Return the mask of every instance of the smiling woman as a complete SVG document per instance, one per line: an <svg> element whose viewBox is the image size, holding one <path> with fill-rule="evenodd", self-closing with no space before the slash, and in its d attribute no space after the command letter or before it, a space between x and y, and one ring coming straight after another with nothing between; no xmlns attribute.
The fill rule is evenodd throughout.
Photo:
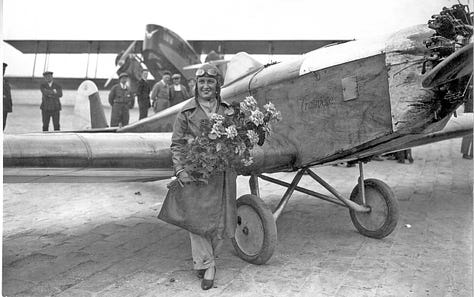
<svg viewBox="0 0 474 297"><path fill-rule="evenodd" d="M220 84L222 77L218 69L214 65L206 64L196 71L196 98L188 102L178 114L174 124L171 148L173 164L178 181L172 184L159 216L160 219L183 228L190 232L191 245L194 267L198 272L198 276L203 278L201 286L204 291L212 288L216 272L214 259L219 248L222 244L224 238L233 238L236 226L236 173L232 168L227 168L223 171L214 173L207 184L197 182L185 165L183 149L190 139L194 139L201 134L200 126L203 120L208 120L215 114L223 116L230 108L229 104L221 100L220 93Z"/></svg>

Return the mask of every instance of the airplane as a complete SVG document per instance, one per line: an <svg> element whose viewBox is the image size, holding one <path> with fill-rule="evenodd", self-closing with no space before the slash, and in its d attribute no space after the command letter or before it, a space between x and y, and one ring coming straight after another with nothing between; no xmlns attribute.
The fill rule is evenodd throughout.
<svg viewBox="0 0 474 297"><path fill-rule="evenodd" d="M232 55L242 51L254 54L280 55L301 54L310 50L336 43L342 43L350 40L218 40L191 40L187 41L168 28L154 24L146 24L144 41L134 40L4 40L24 54L77 54L81 53L94 54L117 54L113 74L107 80L99 79L92 79L102 88L107 88L115 74L128 73L131 90L135 91L143 69L148 69L157 82L161 79L163 71L167 70L173 73L180 73L184 82L194 76L194 68L201 64L201 55L206 55L205 62L215 63L224 72L227 61L223 60L224 54ZM76 89L79 84L77 79L72 80L63 78L57 78L58 81L67 81L66 86ZM26 84L22 79L22 85Z"/></svg>
<svg viewBox="0 0 474 297"><path fill-rule="evenodd" d="M257 147L251 152L255 162L237 173L249 177L250 193L237 198L237 215L238 225L232 243L239 257L252 264L265 264L273 255L277 241L276 221L282 213L292 195L296 191L348 208L353 224L362 235L374 238L383 238L391 234L398 222L399 212L397 200L387 184L377 179L365 179L363 165L376 155L473 133L473 114L454 115L457 108L472 95L472 69L473 57L472 28L473 16L465 5L459 5L444 9L425 25L414 26L379 39L358 40L316 49L294 60L270 65L263 65L245 53L237 53L228 64L221 95L226 102L241 101L247 96L252 95L261 107L270 101L281 111L282 120L273 126L273 131L262 147ZM4 136L4 182L109 182L154 181L173 177L170 147L172 122L186 101L138 122L122 127L100 128L80 132L36 133ZM359 178L350 196L346 198L316 173L314 168L344 161L357 161L359 165ZM287 188L276 208L272 212L260 197L258 184L261 179ZM297 186L305 173L329 191L332 196ZM282 171L297 172L290 183L276 179L268 174ZM82 93L96 106L98 101L96 88L83 87Z"/></svg>

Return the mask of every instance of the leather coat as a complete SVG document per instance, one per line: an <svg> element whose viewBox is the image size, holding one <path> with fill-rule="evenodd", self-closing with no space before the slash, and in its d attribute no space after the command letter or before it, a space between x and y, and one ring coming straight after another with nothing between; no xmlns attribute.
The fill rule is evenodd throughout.
<svg viewBox="0 0 474 297"><path fill-rule="evenodd" d="M164 203L158 218L183 228L189 231L211 239L216 237L220 239L226 237L231 238L234 236L236 225L236 179L237 175L233 169L227 169L226 171L216 174L210 178L208 185L198 184L188 184L181 188L173 198L169 193ZM176 172L184 168L181 161L182 157L180 150L181 146L186 144L189 138L193 138L200 134L200 123L202 119L208 119L207 115L199 105L195 99L187 103L178 114L174 124L171 148L173 164ZM223 115L229 104L221 100L217 113Z"/></svg>

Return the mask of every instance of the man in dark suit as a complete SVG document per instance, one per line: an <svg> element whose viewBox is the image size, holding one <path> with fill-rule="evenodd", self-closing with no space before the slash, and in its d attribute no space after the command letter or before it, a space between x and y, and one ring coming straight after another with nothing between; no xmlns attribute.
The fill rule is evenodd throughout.
<svg viewBox="0 0 474 297"><path fill-rule="evenodd" d="M112 107L111 116L111 127L124 126L128 125L129 121L129 109L133 108L134 104L134 98L127 84L128 78L128 73L121 73L119 76L119 83L113 86L110 91L109 96L109 102Z"/></svg>
<svg viewBox="0 0 474 297"><path fill-rule="evenodd" d="M147 80L148 74L148 70L144 69L142 72L142 76L138 83L137 90L137 98L139 109L139 120L140 120L147 117L148 115L148 110L151 106L150 101L150 93L151 89L149 85Z"/></svg>
<svg viewBox="0 0 474 297"><path fill-rule="evenodd" d="M53 72L49 71L45 71L43 75L45 82L40 85L40 89L42 94L42 102L40 108L42 112L43 131L49 131L49 126L50 118L52 118L54 130L56 131L60 130L60 116L61 106L60 99L63 95L61 86L53 81Z"/></svg>
<svg viewBox="0 0 474 297"><path fill-rule="evenodd" d="M6 63L3 63L3 130L5 129L6 125L7 117L8 113L12 112L12 106L11 89L7 79L5 77L5 72L7 65Z"/></svg>

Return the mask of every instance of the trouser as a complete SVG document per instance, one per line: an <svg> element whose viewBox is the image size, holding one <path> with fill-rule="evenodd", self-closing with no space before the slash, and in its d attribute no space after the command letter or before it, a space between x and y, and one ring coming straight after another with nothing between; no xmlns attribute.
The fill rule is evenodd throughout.
<svg viewBox="0 0 474 297"><path fill-rule="evenodd" d="M7 117L8 113L9 112L3 111L3 130L5 129L6 125Z"/></svg>
<svg viewBox="0 0 474 297"><path fill-rule="evenodd" d="M113 127L117 127L120 123L122 127L128 125L129 121L129 104L123 103L114 103L112 107L111 114L111 122L110 126Z"/></svg>
<svg viewBox="0 0 474 297"><path fill-rule="evenodd" d="M43 125L42 129L43 131L47 131L49 130L49 126L50 118L52 118L53 122L53 127L55 131L61 130L60 129L60 111L58 110L42 110L42 119Z"/></svg>
<svg viewBox="0 0 474 297"><path fill-rule="evenodd" d="M147 117L148 116L148 112L149 106L144 104L145 105L139 105L139 120L140 120Z"/></svg>
<svg viewBox="0 0 474 297"><path fill-rule="evenodd" d="M215 266L215 257L223 242L223 240L221 239L210 240L206 238L196 234L190 232L191 247L193 262L194 270L207 269L210 267Z"/></svg>

